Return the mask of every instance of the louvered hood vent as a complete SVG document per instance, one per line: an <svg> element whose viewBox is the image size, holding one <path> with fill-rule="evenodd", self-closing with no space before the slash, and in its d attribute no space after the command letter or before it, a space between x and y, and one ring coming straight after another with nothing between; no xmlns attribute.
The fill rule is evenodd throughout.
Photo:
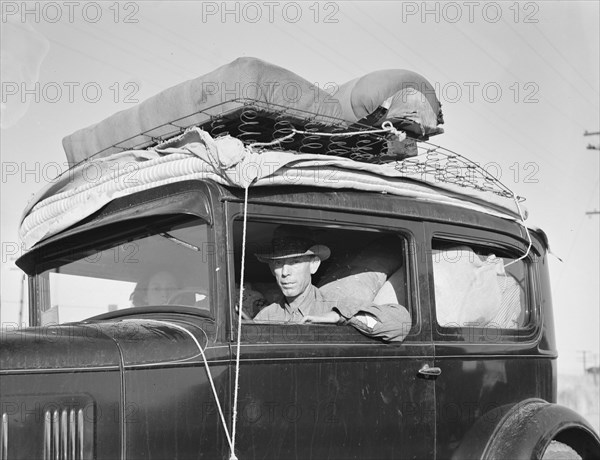
<svg viewBox="0 0 600 460"><path fill-rule="evenodd" d="M85 460L94 458L94 439L96 415L96 405L86 397L77 397L45 404L40 396L34 396L28 399L28 404L8 403L3 405L0 436L0 460L28 458L34 458L46 460Z"/></svg>
<svg viewBox="0 0 600 460"><path fill-rule="evenodd" d="M91 443L91 439L86 439L85 433L86 431L84 414L83 409L73 409L53 410L47 410L44 414L44 460L81 460L92 457L84 455L90 451ZM86 450L86 440L89 445ZM93 422L89 421L86 423L90 424Z"/></svg>

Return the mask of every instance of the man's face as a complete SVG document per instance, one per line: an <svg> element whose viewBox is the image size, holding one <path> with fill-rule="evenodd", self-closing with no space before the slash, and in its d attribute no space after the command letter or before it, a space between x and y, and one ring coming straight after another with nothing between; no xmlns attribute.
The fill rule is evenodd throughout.
<svg viewBox="0 0 600 460"><path fill-rule="evenodd" d="M311 283L311 275L316 272L320 264L320 258L313 256L299 256L288 258L274 260L270 261L269 265L284 296L290 300L292 300L305 292L305 291Z"/></svg>

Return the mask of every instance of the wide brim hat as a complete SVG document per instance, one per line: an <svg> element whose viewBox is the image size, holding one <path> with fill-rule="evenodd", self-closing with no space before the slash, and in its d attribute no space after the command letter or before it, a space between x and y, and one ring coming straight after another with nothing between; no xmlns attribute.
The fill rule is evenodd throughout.
<svg viewBox="0 0 600 460"><path fill-rule="evenodd" d="M330 257L331 251L327 246L317 243L307 235L310 235L310 230L305 227L297 226L283 225L275 229L272 241L271 246L255 254L259 261L267 263L271 261L295 257L308 256L316 256L322 261L326 260Z"/></svg>

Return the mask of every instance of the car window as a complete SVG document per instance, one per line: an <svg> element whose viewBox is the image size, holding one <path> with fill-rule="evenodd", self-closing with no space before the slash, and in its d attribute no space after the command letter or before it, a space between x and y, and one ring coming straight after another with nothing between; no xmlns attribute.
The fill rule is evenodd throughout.
<svg viewBox="0 0 600 460"><path fill-rule="evenodd" d="M65 250L64 254L56 258L54 265L36 276L41 289L40 319L42 325L79 321L101 314L136 307L153 307L173 305L188 306L210 310L209 290L210 286L209 265L213 252L208 241L208 225L203 221L197 219L190 223L159 226L136 237L129 236L124 240L117 235L100 250L81 249Z"/></svg>
<svg viewBox="0 0 600 460"><path fill-rule="evenodd" d="M518 260L519 256L499 247L481 246L469 243L449 242L434 239L431 258L433 271L436 323L443 328L486 328L514 330L527 327L530 322L528 263L526 259Z"/></svg>
<svg viewBox="0 0 600 460"><path fill-rule="evenodd" d="M326 260L322 260L316 272L311 276L311 282L325 299L335 302L350 298L356 301L381 305L398 304L410 310L406 252L407 238L398 233L369 230L309 226L303 225L298 227L318 245L327 247L330 255ZM278 312L285 309L286 299L271 269L271 263L260 256L272 252L272 240L282 225L290 226L281 222L249 221L247 225L244 291L243 289L244 335L250 341L337 340L362 340L360 335L350 327L338 327L334 325L312 324L298 324L298 318L292 318ZM239 285L242 244L242 225L240 221L234 223L235 271L235 303L239 303ZM276 312L269 315L267 311Z"/></svg>

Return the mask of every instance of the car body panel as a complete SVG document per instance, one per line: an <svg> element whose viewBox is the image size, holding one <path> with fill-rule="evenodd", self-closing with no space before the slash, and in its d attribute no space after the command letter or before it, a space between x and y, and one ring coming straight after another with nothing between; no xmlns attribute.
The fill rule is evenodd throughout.
<svg viewBox="0 0 600 460"><path fill-rule="evenodd" d="M476 329L471 337L448 333L436 325L431 258L433 235L482 240L525 253L529 238L524 227L514 220L440 203L378 193L290 186L249 189L248 218L273 223L309 224L317 227L400 233L409 245L407 260L408 305L414 324L403 343L386 343L367 338L348 326L323 325L297 326L242 325L240 357L236 452L242 458L447 458L462 452L481 456L489 446L497 424L524 400L556 401L556 353L547 265L547 241L542 233L531 232L531 322L524 328L488 336ZM6 333L1 353L2 412L8 427L8 458L38 457L44 449L56 449L50 403L58 402L58 419L67 407L67 437L78 429L75 444L87 458L229 458L228 434L231 430L237 358L236 263L232 224L243 217L243 191L206 181L187 181L153 188L114 201L83 222L41 242L17 262L30 276L30 318L33 325L41 324L36 304L42 291L35 277L64 246L76 247L107 242L116 230L133 235L160 220L195 214L210 225L212 282L209 290L213 307L209 313L185 307L133 308L98 316L80 323L43 328L37 327ZM586 425L562 410L548 412L565 419L565 429L587 430ZM540 439L523 442L521 451L539 452ZM79 409L87 418L78 426ZM69 418L71 406L75 409L73 426ZM437 377L422 371L439 369ZM489 437L475 446L478 435ZM16 455L16 446L29 446ZM44 419L50 406L50 422Z"/></svg>

